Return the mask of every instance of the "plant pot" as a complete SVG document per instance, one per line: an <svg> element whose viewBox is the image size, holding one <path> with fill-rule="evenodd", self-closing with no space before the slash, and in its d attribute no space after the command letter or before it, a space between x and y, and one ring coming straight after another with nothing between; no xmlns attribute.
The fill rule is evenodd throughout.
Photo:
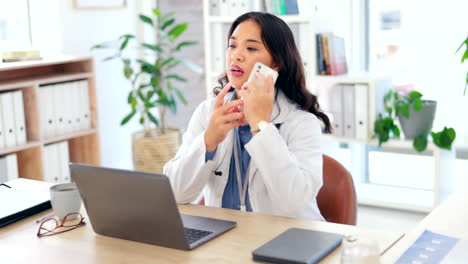
<svg viewBox="0 0 468 264"><path fill-rule="evenodd" d="M138 131L132 134L132 149L134 169L138 171L144 171L149 172L162 173L164 164L174 157L180 144L180 131L176 128L167 128L165 134L161 134L153 130L151 134L145 136L143 131Z"/></svg>
<svg viewBox="0 0 468 264"><path fill-rule="evenodd" d="M422 100L423 105L419 112L415 112L412 106L410 106L409 119L400 114L399 115L399 121L405 137L407 139L412 139L417 136L421 134L427 134L431 131L436 111L437 102L428 100Z"/></svg>

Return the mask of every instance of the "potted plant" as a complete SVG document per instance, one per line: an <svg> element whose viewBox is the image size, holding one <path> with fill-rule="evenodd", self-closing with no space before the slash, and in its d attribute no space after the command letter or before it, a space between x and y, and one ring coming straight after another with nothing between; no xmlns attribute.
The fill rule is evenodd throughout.
<svg viewBox="0 0 468 264"><path fill-rule="evenodd" d="M395 121L397 116L405 134L405 138L413 140L413 146L416 151L421 152L425 150L427 146L427 137L430 132L434 144L440 148L450 150L456 135L455 129L445 127L441 132L431 132L436 109L436 101L422 100L422 94L414 90L406 95L400 94L391 90L384 95L384 103L385 113L379 113L374 125L374 137L378 137L379 147L383 143L389 140L391 136L400 138L400 129L398 125Z"/></svg>
<svg viewBox="0 0 468 264"><path fill-rule="evenodd" d="M468 60L468 36L456 51L457 53L463 46L467 46L465 48L465 52L462 54L461 63L464 63L466 59L467 62ZM465 82L465 87L463 95L465 95L466 91L466 89L468 86L468 73L467 71Z"/></svg>
<svg viewBox="0 0 468 264"><path fill-rule="evenodd" d="M175 155L179 145L179 133L178 129L169 128L166 123L166 114L168 110L175 113L177 109L177 101L187 103L182 91L176 85L186 82L185 78L173 72L174 67L185 62L182 58L176 56L177 52L187 47L198 43L194 41L178 41L178 39L187 29L188 23L177 23L173 13L163 14L157 9L152 9L152 17L140 14L139 19L146 25L153 29L157 38L156 43L139 42L133 34L124 34L116 40L95 45L90 49L110 49L114 51L113 55L106 58L102 61L108 61L116 59L121 61L123 65L123 74L131 86L127 99L131 111L121 120L121 125L125 125L136 116L139 116L139 120L143 130L135 132L132 136L133 161L135 169L144 171L161 172L164 164ZM144 49L144 56L140 57L134 56L128 56L126 51L133 48ZM154 112L157 108L158 115Z"/></svg>

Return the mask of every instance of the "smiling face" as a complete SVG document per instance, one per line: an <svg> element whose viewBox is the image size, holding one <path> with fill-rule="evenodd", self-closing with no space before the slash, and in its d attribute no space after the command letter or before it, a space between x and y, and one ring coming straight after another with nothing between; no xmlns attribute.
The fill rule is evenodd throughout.
<svg viewBox="0 0 468 264"><path fill-rule="evenodd" d="M232 86L238 89L246 82L253 67L256 62L260 62L276 70L278 70L271 55L264 44L261 36L262 30L259 24L252 20L246 20L238 25L229 39L229 44L226 53L226 62L227 76Z"/></svg>

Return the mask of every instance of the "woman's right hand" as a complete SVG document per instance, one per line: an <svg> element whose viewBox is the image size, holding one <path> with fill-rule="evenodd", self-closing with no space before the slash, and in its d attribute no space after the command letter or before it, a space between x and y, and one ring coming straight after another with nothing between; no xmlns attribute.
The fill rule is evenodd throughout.
<svg viewBox="0 0 468 264"><path fill-rule="evenodd" d="M224 104L223 105L225 96L231 88L231 84L229 82L221 91L217 96L215 103L213 112L210 121L209 125L204 135L206 151L211 152L215 151L219 143L221 143L226 137L230 130L236 127L242 126L245 122L244 113L239 111L239 106L243 105L243 101L238 99Z"/></svg>

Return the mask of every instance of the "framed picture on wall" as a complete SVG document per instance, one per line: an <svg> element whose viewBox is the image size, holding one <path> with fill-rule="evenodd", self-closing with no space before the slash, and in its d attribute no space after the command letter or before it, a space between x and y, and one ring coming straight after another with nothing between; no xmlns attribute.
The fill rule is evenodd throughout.
<svg viewBox="0 0 468 264"><path fill-rule="evenodd" d="M126 0L73 0L73 2L74 8L81 9L102 9L125 8L126 6Z"/></svg>

